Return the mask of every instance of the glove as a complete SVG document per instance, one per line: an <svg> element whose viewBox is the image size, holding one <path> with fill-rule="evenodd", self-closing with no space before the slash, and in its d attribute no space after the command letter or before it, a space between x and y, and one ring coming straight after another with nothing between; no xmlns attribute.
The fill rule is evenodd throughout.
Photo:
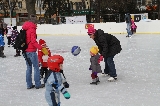
<svg viewBox="0 0 160 106"><path fill-rule="evenodd" d="M65 88L69 88L69 84L66 82L63 83L63 84Z"/></svg>
<svg viewBox="0 0 160 106"><path fill-rule="evenodd" d="M103 61L103 56L101 55L98 60L98 63L100 63L100 61Z"/></svg>
<svg viewBox="0 0 160 106"><path fill-rule="evenodd" d="M92 70L90 66L89 69L90 70Z"/></svg>
<svg viewBox="0 0 160 106"><path fill-rule="evenodd" d="M40 51L42 51L44 55L48 55L49 54L47 49L46 48L42 48L42 50Z"/></svg>
<svg viewBox="0 0 160 106"><path fill-rule="evenodd" d="M63 96L67 99L71 98L70 97L70 95L66 90L63 94Z"/></svg>
<svg viewBox="0 0 160 106"><path fill-rule="evenodd" d="M52 84L52 88L53 86L55 89L59 89L58 88L60 85L59 84L55 82L55 83Z"/></svg>
<svg viewBox="0 0 160 106"><path fill-rule="evenodd" d="M94 75L97 75L97 72L93 72Z"/></svg>

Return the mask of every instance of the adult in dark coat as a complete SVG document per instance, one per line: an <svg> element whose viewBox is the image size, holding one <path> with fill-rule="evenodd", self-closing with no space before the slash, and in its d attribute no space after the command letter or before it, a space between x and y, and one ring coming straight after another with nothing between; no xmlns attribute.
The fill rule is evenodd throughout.
<svg viewBox="0 0 160 106"><path fill-rule="evenodd" d="M104 73L110 75L110 79L109 77L108 81L112 81L117 79L117 76L114 62L113 60L115 55L119 53L120 53L120 52L122 49L120 43L120 41L114 36L110 34L106 33L104 33L104 31L100 29L96 30L92 27L91 27L89 28L88 29L88 34L90 37L91 38L94 40L99 49L99 53L104 57L105 66Z"/></svg>

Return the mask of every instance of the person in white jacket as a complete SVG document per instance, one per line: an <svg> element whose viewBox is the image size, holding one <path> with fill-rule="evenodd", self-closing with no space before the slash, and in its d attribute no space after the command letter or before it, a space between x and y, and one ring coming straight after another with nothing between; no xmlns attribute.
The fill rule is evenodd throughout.
<svg viewBox="0 0 160 106"><path fill-rule="evenodd" d="M6 34L8 41L8 47L10 47L11 43L12 30L11 26L7 26L7 31L8 29L7 34L7 36Z"/></svg>

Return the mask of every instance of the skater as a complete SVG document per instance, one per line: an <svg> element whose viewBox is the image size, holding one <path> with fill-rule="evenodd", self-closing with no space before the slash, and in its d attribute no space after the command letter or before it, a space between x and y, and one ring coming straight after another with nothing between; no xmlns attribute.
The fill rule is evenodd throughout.
<svg viewBox="0 0 160 106"><path fill-rule="evenodd" d="M5 44L4 41L4 37L2 33L3 33L2 28L0 28L0 57L5 58L6 56L5 57L3 50L4 52L4 48Z"/></svg>
<svg viewBox="0 0 160 106"><path fill-rule="evenodd" d="M19 33L17 29L17 26L13 26L15 27L11 27L13 28L12 32L11 41L11 45L14 45L15 43L16 37L17 37ZM21 56L20 53L21 51L18 49L16 49L16 55L13 56L16 57Z"/></svg>
<svg viewBox="0 0 160 106"><path fill-rule="evenodd" d="M40 66L39 64L40 67L41 65L40 74L41 78L43 78L44 73L46 78L48 69L47 61L48 59L51 55L51 53L48 47L47 46L45 41L41 39L40 38L39 43L42 47L48 49L46 51L48 52L44 53L40 50L38 50L38 57Z"/></svg>
<svg viewBox="0 0 160 106"><path fill-rule="evenodd" d="M37 39L36 28L37 27L36 24L37 20L36 22L36 16L34 15L30 15L30 20L24 23L22 27L23 30L26 30L26 41L28 45L28 47L23 53L24 59L25 57L27 67L26 74L27 89L30 89L35 87L36 89L43 88L44 86L44 84L41 84L40 73L38 59L37 52L36 54L37 49L42 50L44 52L45 52L45 48L44 50L41 45L40 46L36 40ZM34 71L34 77L35 85L33 85L32 80L32 65L33 63Z"/></svg>
<svg viewBox="0 0 160 106"><path fill-rule="evenodd" d="M131 17L131 28L132 34L135 34L136 32L137 27L133 19Z"/></svg>
<svg viewBox="0 0 160 106"><path fill-rule="evenodd" d="M97 46L93 46L90 50L90 56L91 54L90 62L91 64L89 70L92 70L91 79L92 77L92 83L89 84L96 84L96 86L99 81L100 83L99 78L97 75L97 74L102 72L100 64L99 64L101 60L100 59L100 55L98 54L99 50Z"/></svg>
<svg viewBox="0 0 160 106"><path fill-rule="evenodd" d="M8 41L8 47L10 47L11 43L12 30L10 25L9 27L8 25L7 30L7 36L6 34Z"/></svg>
<svg viewBox="0 0 160 106"><path fill-rule="evenodd" d="M70 95L65 87L64 83L67 83L65 79L62 76L60 72L62 69L63 71L63 64L64 58L62 56L58 55L54 55L50 57L49 56L48 62L47 60L49 70L48 73L47 77L44 80L46 90L45 93L45 97L47 102L49 106L60 106L60 91L66 99L69 99L70 97Z"/></svg>
<svg viewBox="0 0 160 106"><path fill-rule="evenodd" d="M131 17L130 13L127 13L125 16L125 20L127 24L127 28L126 28L128 35L125 37L131 37L132 36L131 27Z"/></svg>
<svg viewBox="0 0 160 106"><path fill-rule="evenodd" d="M96 45L98 46L99 52L104 58L105 66L104 73L110 75L110 79L109 77L108 81L113 81L117 80L117 76L114 62L113 60L115 55L119 53L120 53L120 52L122 49L120 43L120 41L114 36L110 34L106 33L104 33L104 31L100 29L96 30L96 29L93 28L95 27L89 27L88 30L88 34L90 37L91 38L95 41Z"/></svg>

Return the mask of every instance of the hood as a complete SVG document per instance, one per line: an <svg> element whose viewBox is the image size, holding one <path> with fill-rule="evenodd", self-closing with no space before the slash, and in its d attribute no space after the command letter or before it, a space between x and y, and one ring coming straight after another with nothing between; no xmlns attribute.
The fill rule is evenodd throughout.
<svg viewBox="0 0 160 106"><path fill-rule="evenodd" d="M35 26L37 25L32 22L27 21L27 22L24 23L22 27L22 29L26 30L34 28L32 29L36 29L37 26Z"/></svg>
<svg viewBox="0 0 160 106"><path fill-rule="evenodd" d="M104 32L104 31L100 29L98 29L97 31L96 29L95 36L96 37L100 36L105 33Z"/></svg>

